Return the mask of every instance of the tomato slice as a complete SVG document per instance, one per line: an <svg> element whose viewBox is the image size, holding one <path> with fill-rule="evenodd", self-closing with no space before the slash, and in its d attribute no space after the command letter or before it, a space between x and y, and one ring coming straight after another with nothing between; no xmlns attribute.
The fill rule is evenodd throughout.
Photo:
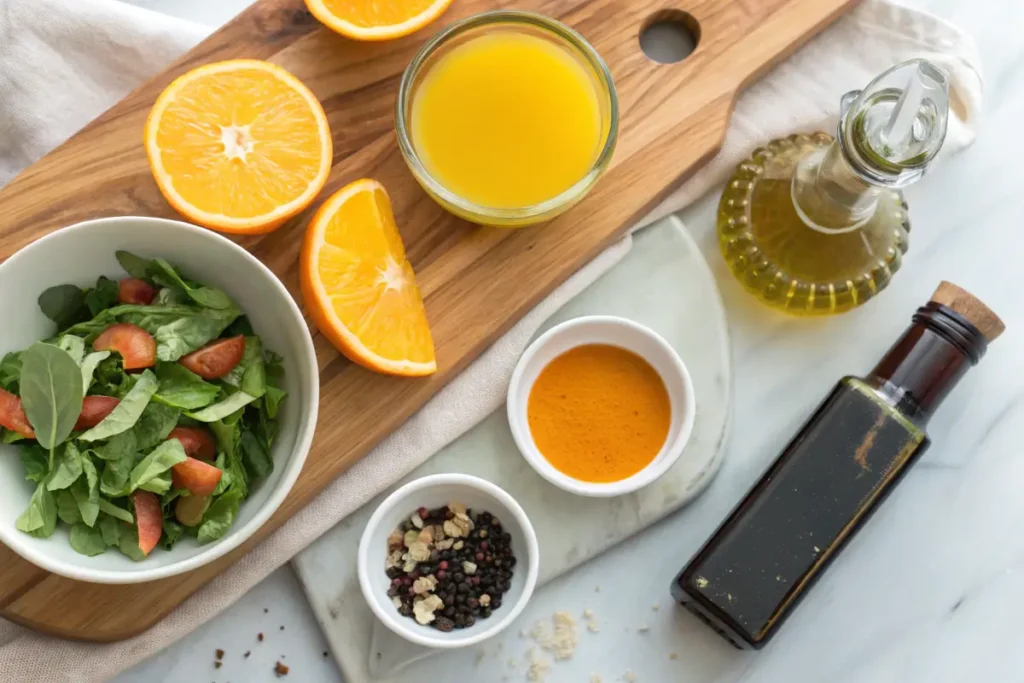
<svg viewBox="0 0 1024 683"><path fill-rule="evenodd" d="M177 438L181 443L187 456L202 460L211 461L215 459L217 450L217 444L212 434L207 429L199 427L176 427L168 434L168 439Z"/></svg>
<svg viewBox="0 0 1024 683"><path fill-rule="evenodd" d="M0 426L18 433L27 438L35 438L35 434L24 412L20 398L14 394L0 388Z"/></svg>
<svg viewBox="0 0 1024 683"><path fill-rule="evenodd" d="M136 278L127 278L119 281L119 292L118 299L121 304L147 305L151 304L157 293L157 289L144 280Z"/></svg>
<svg viewBox="0 0 1024 683"><path fill-rule="evenodd" d="M139 546L144 555L148 555L158 543L162 534L162 520L163 516L159 499L155 494L147 491L137 490L131 494L135 509L135 514L139 540Z"/></svg>
<svg viewBox="0 0 1024 683"><path fill-rule="evenodd" d="M223 474L219 468L197 459L189 457L186 461L173 466L172 471L172 479L174 487L187 489L195 496L208 496L213 493Z"/></svg>
<svg viewBox="0 0 1024 683"><path fill-rule="evenodd" d="M189 354L180 359L180 363L194 373L208 380L219 378L231 371L242 359L245 348L245 340L243 335L223 340L216 341Z"/></svg>
<svg viewBox="0 0 1024 683"><path fill-rule="evenodd" d="M98 351L109 350L117 351L122 357L124 370L130 370L141 369L151 367L155 364L157 346L154 338L145 330L135 325L127 323L118 323L107 328L93 341L93 348Z"/></svg>
<svg viewBox="0 0 1024 683"><path fill-rule="evenodd" d="M83 400L83 405L82 410L75 424L74 429L79 430L89 429L95 426L105 419L120 402L117 398L105 396L86 396Z"/></svg>

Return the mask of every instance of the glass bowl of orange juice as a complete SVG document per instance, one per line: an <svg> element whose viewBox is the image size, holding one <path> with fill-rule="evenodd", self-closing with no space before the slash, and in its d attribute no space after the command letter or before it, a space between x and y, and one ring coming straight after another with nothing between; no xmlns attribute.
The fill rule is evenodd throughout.
<svg viewBox="0 0 1024 683"><path fill-rule="evenodd" d="M396 125L400 149L413 174L428 193L450 212L478 224L517 227L548 221L577 203L590 191L609 164L616 145L619 121L617 93L609 69L597 52L581 35L557 21L532 12L506 10L479 14L454 24L427 43L407 68L401 82L396 110Z"/></svg>

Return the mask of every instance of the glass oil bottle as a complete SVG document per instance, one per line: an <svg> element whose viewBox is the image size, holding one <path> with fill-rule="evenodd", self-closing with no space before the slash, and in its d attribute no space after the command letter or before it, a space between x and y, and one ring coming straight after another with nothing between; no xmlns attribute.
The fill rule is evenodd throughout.
<svg viewBox="0 0 1024 683"><path fill-rule="evenodd" d="M836 138L824 133L794 135L768 143L740 164L721 196L717 225L720 247L730 269L747 290L772 307L797 315L838 314L864 303L886 287L908 248L909 220L901 189L919 179L940 149L945 136L948 113L948 80L941 68L921 59L899 64L880 75L862 91L847 93L842 100L842 114Z"/></svg>
<svg viewBox="0 0 1024 683"><path fill-rule="evenodd" d="M928 303L917 310L908 329L866 378L846 377L840 381L771 466L672 583L672 596L740 649L758 649L764 646L857 532L930 445L925 426L941 402L1002 332L1004 324L982 302L958 287L944 281Z"/></svg>

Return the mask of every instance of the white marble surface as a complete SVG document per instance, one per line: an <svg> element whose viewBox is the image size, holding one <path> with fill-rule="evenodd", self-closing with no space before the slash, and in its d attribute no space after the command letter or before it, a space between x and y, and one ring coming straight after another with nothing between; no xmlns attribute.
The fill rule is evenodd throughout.
<svg viewBox="0 0 1024 683"><path fill-rule="evenodd" d="M513 440L503 406L409 475L408 480L446 471L473 474L501 486L519 502L535 526L540 550L540 576L532 602L548 606L558 599L558 592L546 584L667 516L703 492L723 462L733 381L729 337L722 303L708 264L678 218L670 217L634 234L632 251L599 280L555 313L538 331L537 336L563 321L585 315L619 315L651 327L676 349L691 374L696 398L696 418L692 434L680 460L658 481L633 494L612 498L583 498L560 490L542 479L521 456ZM521 621L482 648L422 660L437 652L412 645L387 630L373 617L360 591L353 552L371 513L391 491L386 491L312 544L292 561L347 683L363 683L375 678L383 683L405 683L436 678L460 665L472 667L478 656L501 647L513 649L516 631L528 622Z"/></svg>
<svg viewBox="0 0 1024 683"><path fill-rule="evenodd" d="M1024 669L1018 616L1024 609L1024 539L1018 524L1024 517L1024 461L1018 455L1024 376L1024 303L1016 286L1024 261L1018 161L1024 157L1024 141L1019 130L1024 114L1024 4L1017 0L907 0L961 25L977 39L985 66L986 104L978 144L934 171L907 193L915 226L906 265L887 292L861 310L830 320L794 320L764 309L740 290L725 270L713 238L713 196L681 213L712 265L729 314L736 371L734 429L725 466L709 490L685 510L551 585L549 602L535 601L521 623L528 624L560 608L575 613L592 608L601 624L600 634L583 633L573 665L558 665L547 678L557 683L588 680L591 671L607 683L623 680L630 669L638 682L948 683L1021 681ZM768 649L755 655L735 651L693 618L669 605L668 581L751 484L838 376L868 370L943 277L975 291L1005 317L1009 330L942 408L929 430L936 444L839 560ZM289 681L339 683L341 675L322 659L323 641L290 570L282 569L215 620L171 648L116 679L120 683L202 681L259 683L274 680L273 663L282 654L293 668ZM209 23L220 22L247 0L134 0L141 5ZM492 653L460 677L482 683L523 679L525 641L511 652ZM269 640L247 660L240 658L261 629ZM213 669L213 650L226 649L224 668ZM516 669L501 663L518 657Z"/></svg>

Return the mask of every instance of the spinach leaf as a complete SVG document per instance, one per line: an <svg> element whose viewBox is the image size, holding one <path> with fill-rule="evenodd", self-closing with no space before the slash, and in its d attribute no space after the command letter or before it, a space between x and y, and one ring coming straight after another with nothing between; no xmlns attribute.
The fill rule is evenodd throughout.
<svg viewBox="0 0 1024 683"><path fill-rule="evenodd" d="M264 403L267 415L270 419L275 419L279 410L280 405L287 396L287 392L283 390L284 375L283 358L273 351L267 351L266 356L266 393L264 397Z"/></svg>
<svg viewBox="0 0 1024 683"><path fill-rule="evenodd" d="M0 426L0 443L11 445L26 439L27 438L17 432L5 429Z"/></svg>
<svg viewBox="0 0 1024 683"><path fill-rule="evenodd" d="M219 402L209 406L197 412L186 413L187 416L198 421L209 423L224 419L258 399L244 392L239 391Z"/></svg>
<svg viewBox="0 0 1024 683"><path fill-rule="evenodd" d="M104 515L99 519L98 526L105 544L108 546L119 546L120 538L125 527L123 523L111 516Z"/></svg>
<svg viewBox="0 0 1024 683"><path fill-rule="evenodd" d="M85 351L85 344L82 338L71 335L64 335L59 338L57 346L67 352L77 364L81 364Z"/></svg>
<svg viewBox="0 0 1024 683"><path fill-rule="evenodd" d="M134 429L114 436L109 439L106 443L94 446L93 451L100 459L108 461L118 461L126 458L130 458L134 459L134 454L139 451L137 439Z"/></svg>
<svg viewBox="0 0 1024 683"><path fill-rule="evenodd" d="M175 465L185 461L187 457L180 441L175 438L162 443L134 467L129 478L129 490L133 491L167 471ZM168 479L167 487L158 493L163 493L170 489L170 483Z"/></svg>
<svg viewBox="0 0 1024 683"><path fill-rule="evenodd" d="M125 452L122 457L106 461L100 481L100 491L105 495L115 498L127 495L127 487L131 471L135 463L135 452Z"/></svg>
<svg viewBox="0 0 1024 683"><path fill-rule="evenodd" d="M134 524L134 516L126 509L122 508L103 498L99 499L99 511L110 517L115 518L130 524Z"/></svg>
<svg viewBox="0 0 1024 683"><path fill-rule="evenodd" d="M93 376L100 363L111 356L111 351L91 352L83 358L81 362L81 369L82 373L84 390L88 393L88 391L93 382Z"/></svg>
<svg viewBox="0 0 1024 683"><path fill-rule="evenodd" d="M178 363L159 362L156 368L156 374L160 384L159 388L154 400L168 406L189 410L193 410L204 407L215 401L220 390L218 386L204 381L200 376L193 373Z"/></svg>
<svg viewBox="0 0 1024 683"><path fill-rule="evenodd" d="M123 269L131 276L135 278L143 279L147 277L151 262L125 250L119 250L115 252L116 259Z"/></svg>
<svg viewBox="0 0 1024 683"><path fill-rule="evenodd" d="M87 306L92 317L99 315L102 311L117 305L119 301L119 283L103 276L100 276L97 281L96 286L85 293L84 300L85 305Z"/></svg>
<svg viewBox="0 0 1024 683"><path fill-rule="evenodd" d="M274 463L268 445L259 439L248 429L244 429L241 433L241 445L244 464L248 473L254 478L262 478L268 476L273 470Z"/></svg>
<svg viewBox="0 0 1024 683"><path fill-rule="evenodd" d="M84 305L85 294L81 288L70 284L66 284L48 288L38 298L37 302L44 315L57 324L58 329L63 329L87 317L87 310Z"/></svg>
<svg viewBox="0 0 1024 683"><path fill-rule="evenodd" d="M131 526L122 526L118 541L118 547L121 552L133 560L137 562L144 560L146 556L142 551L139 543L137 527L133 525Z"/></svg>
<svg viewBox="0 0 1024 683"><path fill-rule="evenodd" d="M180 290L164 287L159 289L153 303L160 306L183 305L187 304L189 300L186 294Z"/></svg>
<svg viewBox="0 0 1024 683"><path fill-rule="evenodd" d="M153 334L157 342L157 358L163 361L176 361L183 356L196 350L218 337L223 331L240 313L236 307L221 310L207 309L192 309L189 315L178 318L157 328Z"/></svg>
<svg viewBox="0 0 1024 683"><path fill-rule="evenodd" d="M21 372L21 352L10 352L5 354L0 362L0 387L14 394L19 394L19 380Z"/></svg>
<svg viewBox="0 0 1024 683"><path fill-rule="evenodd" d="M66 330L65 333L85 337L87 343L91 343L98 334L115 322L128 322L141 327L151 334L161 325L171 322L181 317L194 314L198 309L185 305L166 306L123 304L104 310L90 320L76 324Z"/></svg>
<svg viewBox="0 0 1024 683"><path fill-rule="evenodd" d="M176 521L172 519L163 519L163 533L160 540L162 547L167 550L171 550L184 531L184 527Z"/></svg>
<svg viewBox="0 0 1024 683"><path fill-rule="evenodd" d="M223 292L213 288L186 282L167 261L161 258L155 258L151 263L148 273L155 282L163 287L180 289L191 299L202 307L220 310L235 307L234 302Z"/></svg>
<svg viewBox="0 0 1024 683"><path fill-rule="evenodd" d="M82 456L73 442L68 442L56 457L56 466L47 482L47 488L50 492L69 488L83 473Z"/></svg>
<svg viewBox="0 0 1024 683"><path fill-rule="evenodd" d="M19 530L39 538L48 538L54 533L57 521L57 508L54 494L47 490L44 482L40 482L30 500L28 508L17 518L15 526Z"/></svg>
<svg viewBox="0 0 1024 683"><path fill-rule="evenodd" d="M90 527L95 524L99 510L100 493L98 483L98 472L87 452L82 454L82 463L85 476L81 478L72 485L70 490L77 504L84 523Z"/></svg>
<svg viewBox="0 0 1024 683"><path fill-rule="evenodd" d="M93 373L93 383L88 391L89 393L119 397L126 393L129 377L122 367L122 362L120 356L114 356L107 352L97 352L107 354L106 358L100 360ZM83 363L95 354L90 354Z"/></svg>
<svg viewBox="0 0 1024 683"><path fill-rule="evenodd" d="M75 498L69 490L62 490L55 493L58 518L65 523L70 525L78 523L82 521L82 517Z"/></svg>
<svg viewBox="0 0 1024 683"><path fill-rule="evenodd" d="M79 435L79 439L86 442L91 442L107 439L130 429L136 424L158 387L158 383L154 374L147 369L142 374L132 388L106 418L94 427ZM81 373L78 377L81 383Z"/></svg>
<svg viewBox="0 0 1024 683"><path fill-rule="evenodd" d="M68 352L51 345L37 342L23 352L20 384L23 409L35 431L38 443L49 450L52 461L55 448L69 436L81 412L84 393L81 370Z"/></svg>
<svg viewBox="0 0 1024 683"><path fill-rule="evenodd" d="M137 450L146 451L164 441L177 424L180 414L180 410L152 401L143 412L134 430L137 440Z"/></svg>
<svg viewBox="0 0 1024 683"><path fill-rule="evenodd" d="M20 449L20 459L26 480L38 483L43 481L49 472L48 456L45 450L36 444L23 446Z"/></svg>
<svg viewBox="0 0 1024 683"><path fill-rule="evenodd" d="M246 336L255 336L255 333L251 324L251 323L246 315L243 315L238 318L225 330L224 335L226 337L234 337L239 335Z"/></svg>
<svg viewBox="0 0 1024 683"><path fill-rule="evenodd" d="M141 484L138 489L151 492L161 496L169 492L172 487L172 480L170 471L166 471Z"/></svg>
<svg viewBox="0 0 1024 683"><path fill-rule="evenodd" d="M80 523L71 527L69 542L73 550L81 554L89 556L95 556L106 552L107 545L99 528L95 527L90 527L84 524Z"/></svg>
<svg viewBox="0 0 1024 683"><path fill-rule="evenodd" d="M221 538L231 526L236 518L239 506L243 498L241 494L232 489L222 495L213 502L207 510L199 527L197 538L200 544L205 544Z"/></svg>
<svg viewBox="0 0 1024 683"><path fill-rule="evenodd" d="M258 398L266 392L266 375L262 343L258 337L246 337L243 358L231 371L221 378L222 381Z"/></svg>

